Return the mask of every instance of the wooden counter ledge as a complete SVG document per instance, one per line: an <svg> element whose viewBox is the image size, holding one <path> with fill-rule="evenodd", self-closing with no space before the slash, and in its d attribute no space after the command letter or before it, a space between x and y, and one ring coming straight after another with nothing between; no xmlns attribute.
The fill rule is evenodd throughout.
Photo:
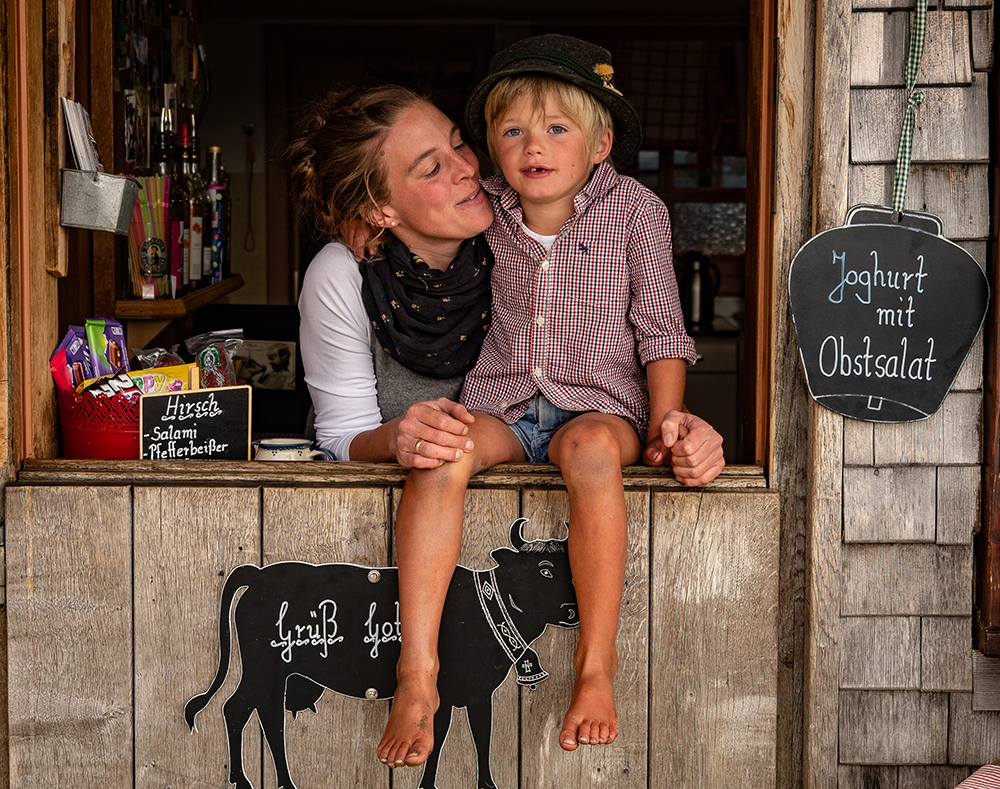
<svg viewBox="0 0 1000 789"><path fill-rule="evenodd" d="M277 487L366 486L404 483L407 470L397 464L383 463L337 463L320 461L278 462L183 461L30 459L25 462L17 480L20 485L163 485L248 487L261 486ZM474 477L469 486L473 488L544 487L564 487L557 466L546 464L511 464L498 466ZM719 477L699 490L766 488L766 479L760 466L727 466ZM631 466L624 471L625 488L662 488L685 489L669 471L641 466Z"/></svg>

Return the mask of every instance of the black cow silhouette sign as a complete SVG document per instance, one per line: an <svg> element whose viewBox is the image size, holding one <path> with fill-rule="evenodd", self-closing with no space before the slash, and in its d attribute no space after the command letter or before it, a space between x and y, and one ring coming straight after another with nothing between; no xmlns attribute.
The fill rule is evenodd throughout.
<svg viewBox="0 0 1000 789"><path fill-rule="evenodd" d="M371 700L390 698L395 690L395 667L399 655L398 576L397 568L371 568L348 564L281 562L261 567L245 564L232 570L223 588L219 623L220 663L210 689L187 702L184 718L194 732L195 718L225 682L231 654L230 613L237 591L246 588L236 604L235 625L242 665L242 678L223 708L229 743L230 782L240 789L254 789L243 770L242 734L255 709L276 768L277 786L294 789L284 748L285 708L294 714L311 708L327 688L343 695ZM520 531L527 519L519 519L510 527L511 548L503 547L491 551L497 567L479 572L459 566L453 576L445 604L439 638L440 672L438 682L440 705L433 722L435 747L426 763L420 787L434 789L440 748L450 728L453 708L466 707L477 756L479 789L497 789L490 770L493 694L514 666L518 684L533 685L547 677L530 645L549 626L574 627L579 624L565 540L525 541Z"/></svg>

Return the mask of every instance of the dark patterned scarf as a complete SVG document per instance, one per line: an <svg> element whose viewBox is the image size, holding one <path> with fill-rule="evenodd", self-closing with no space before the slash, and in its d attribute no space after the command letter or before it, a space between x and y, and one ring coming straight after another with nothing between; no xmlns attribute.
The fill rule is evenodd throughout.
<svg viewBox="0 0 1000 789"><path fill-rule="evenodd" d="M391 233L387 233L383 257L373 262L361 262L363 302L381 347L404 366L429 377L441 379L463 375L474 365L491 321L491 299L490 276L494 259L483 234L465 241L447 270L439 271L430 267Z"/></svg>

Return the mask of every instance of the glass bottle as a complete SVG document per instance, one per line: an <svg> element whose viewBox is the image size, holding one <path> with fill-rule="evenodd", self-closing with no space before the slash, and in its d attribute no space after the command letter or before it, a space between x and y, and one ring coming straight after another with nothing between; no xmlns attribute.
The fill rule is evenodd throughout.
<svg viewBox="0 0 1000 789"><path fill-rule="evenodd" d="M201 172L200 155L201 149L200 138L194 133L192 120L192 127L191 146L192 156L191 160L193 173L203 199L204 211L203 245L202 254L202 285L214 284L217 280L212 279L212 228L214 205L212 197L208 190L206 181Z"/></svg>
<svg viewBox="0 0 1000 789"><path fill-rule="evenodd" d="M185 262L187 273L187 285L192 291L207 284L203 279L204 257L204 231L206 219L210 219L210 209L208 196L194 163L192 139L189 135L187 124L183 124L179 141L180 163L180 178L188 195L187 216L189 221L187 239L185 250Z"/></svg>
<svg viewBox="0 0 1000 789"><path fill-rule="evenodd" d="M229 178L221 163L221 146L209 146L208 157L203 175L212 205L211 240L212 264L212 283L218 282L228 276L230 250L229 237L230 203Z"/></svg>
<svg viewBox="0 0 1000 789"><path fill-rule="evenodd" d="M186 227L188 196L184 190L182 179L178 177L173 153L174 149L174 136L171 130L167 129L154 137L154 174L164 179L169 179L166 240L171 297L177 298L183 295L184 273L184 241L187 231Z"/></svg>

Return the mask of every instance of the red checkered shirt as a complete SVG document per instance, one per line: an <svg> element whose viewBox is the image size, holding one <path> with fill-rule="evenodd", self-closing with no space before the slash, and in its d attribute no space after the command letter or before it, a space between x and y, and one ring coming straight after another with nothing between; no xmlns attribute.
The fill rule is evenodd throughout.
<svg viewBox="0 0 1000 789"><path fill-rule="evenodd" d="M685 331L672 262L670 223L665 205L650 190L603 162L575 199L575 212L561 229L549 254L539 242L524 234L519 197L502 176L495 176L482 184L492 200L496 219L486 235L497 260L493 273L493 322L475 366L466 378L461 401L471 410L488 413L512 424L524 415L528 400L539 390L556 406L571 411L595 411L622 416L645 438L649 419L648 393L644 364L664 358L682 358L692 365L696 359L694 343Z"/></svg>

